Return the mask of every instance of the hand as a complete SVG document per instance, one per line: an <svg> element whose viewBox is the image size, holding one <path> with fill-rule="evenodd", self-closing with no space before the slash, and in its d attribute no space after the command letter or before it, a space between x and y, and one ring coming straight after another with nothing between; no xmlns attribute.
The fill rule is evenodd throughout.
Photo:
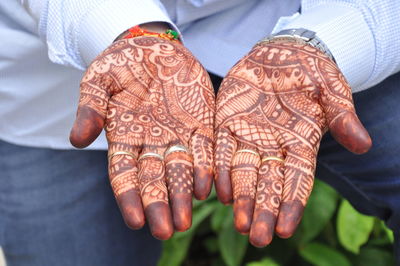
<svg viewBox="0 0 400 266"><path fill-rule="evenodd" d="M145 222L145 215L153 235L160 239L167 239L172 236L174 230L183 231L188 229L191 225L192 191L198 199L204 199L208 196L212 183L212 159L214 96L212 85L207 72L187 49L180 44L153 37L137 37L132 39L117 41L96 58L90 66L81 81L80 100L77 115L70 137L71 143L76 147L85 147L95 140L104 126L109 146L109 177L115 196L127 225L134 229L141 228ZM150 152L164 156L165 150L174 145L182 145L188 148L188 152L178 151L170 153L163 158L152 156L137 160L142 155ZM121 151L127 154L114 154Z"/></svg>
<svg viewBox="0 0 400 266"><path fill-rule="evenodd" d="M264 246L270 243L275 231L280 237L287 238L293 234L300 220L305 206L312 189L317 154L321 138L328 129L338 142L354 153L364 153L371 147L371 139L355 114L351 90L335 63L320 51L306 44L298 44L287 41L276 41L271 43L258 45L252 50L233 67L223 81L217 97L216 122L216 146L215 155L217 195L222 203L229 204L233 198L235 227L240 233L250 233L249 240L254 246Z"/></svg>

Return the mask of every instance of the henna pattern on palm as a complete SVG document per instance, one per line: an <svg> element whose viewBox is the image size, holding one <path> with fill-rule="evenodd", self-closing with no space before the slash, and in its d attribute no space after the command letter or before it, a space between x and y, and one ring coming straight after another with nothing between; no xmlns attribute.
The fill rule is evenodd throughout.
<svg viewBox="0 0 400 266"><path fill-rule="evenodd" d="M77 147L84 147L90 144L99 134L105 128L109 146L109 154L119 151L125 151L132 154L115 155L110 158L109 173L111 184L125 221L132 228L139 228L143 226L146 217L154 236L161 239L168 239L172 234L174 229L180 231L187 230L191 225L192 192L199 200L207 197L212 186L213 144L213 124L215 104L213 89L207 72L184 46L154 37L138 37L133 39L121 40L114 43L93 61L83 78L81 84L81 94L76 120L71 133L71 143ZM189 148L190 154L175 152L168 154L164 161L154 157L147 157L138 161L140 154L152 152L162 155L172 145L183 145Z"/></svg>
<svg viewBox="0 0 400 266"><path fill-rule="evenodd" d="M235 226L240 233L250 233L250 242L256 246L266 246L272 239L274 231L280 236L285 238L292 235L300 220L302 213L312 189L317 154L322 136L329 129L336 140L351 151L357 153L365 153L371 145L370 137L356 116L353 104L351 90L335 63L318 50L308 45L283 40L256 46L232 68L223 81L217 97L216 122L216 147L215 151L216 183L218 197L224 203L234 202ZM258 151L260 157L247 153L234 153L243 148ZM269 156L276 156L282 158L284 162L269 160L261 163L261 159ZM239 176L236 172L238 167L242 169ZM248 156L255 156L250 161Z"/></svg>

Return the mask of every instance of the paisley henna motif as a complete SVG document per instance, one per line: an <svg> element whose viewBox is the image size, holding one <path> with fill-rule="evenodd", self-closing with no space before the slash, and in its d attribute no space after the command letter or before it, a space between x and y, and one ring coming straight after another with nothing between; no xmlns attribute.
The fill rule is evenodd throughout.
<svg viewBox="0 0 400 266"><path fill-rule="evenodd" d="M271 241L274 231L281 237L291 236L300 220L305 205L312 189L317 154L321 138L328 128L337 140L351 151L358 153L366 152L371 145L370 137L357 118L353 105L351 90L335 63L318 50L305 44L299 44L287 41L278 41L256 46L232 68L223 81L217 97L215 165L217 194L222 202L227 203L234 199L235 226L242 233L250 233L250 241L257 246L265 246ZM284 163L278 161L252 162L247 158L234 153L243 146L258 152L262 158L269 156L276 156L284 159Z"/></svg>
<svg viewBox="0 0 400 266"><path fill-rule="evenodd" d="M111 157L109 164L109 174L112 187L126 222L131 228L139 228L144 225L144 212L154 236L161 239L168 239L175 229L181 231L188 229L191 224L191 201L193 190L197 198L202 199L206 198L212 185L213 145L213 121L215 105L212 85L207 72L186 48L180 44L153 37L138 37L130 39L116 41L94 60L83 77L81 84L81 94L77 116L70 138L73 145L77 147L85 147L95 139L104 127L109 145L109 155L119 151L126 151L133 155L119 154ZM183 145L189 148L191 154L176 152L169 155L163 161L149 156L137 162L139 155L149 152L154 152L162 155L171 145ZM173 204L170 212L169 202Z"/></svg>

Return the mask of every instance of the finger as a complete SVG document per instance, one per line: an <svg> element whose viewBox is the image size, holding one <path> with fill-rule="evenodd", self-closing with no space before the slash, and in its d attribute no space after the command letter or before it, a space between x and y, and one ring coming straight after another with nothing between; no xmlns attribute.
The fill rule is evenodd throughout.
<svg viewBox="0 0 400 266"><path fill-rule="evenodd" d="M249 149L242 146L240 146L233 157L231 173L233 194L234 204L233 202L235 228L242 234L247 234L250 229L254 208L257 176L260 163L260 155L248 152L239 152Z"/></svg>
<svg viewBox="0 0 400 266"><path fill-rule="evenodd" d="M76 118L70 134L70 141L72 145L78 148L84 148L93 142L101 132L104 126L104 122L106 115L109 97L107 90L111 83L111 82L107 76L95 73L95 69L91 66L85 74L81 82L80 89L80 98Z"/></svg>
<svg viewBox="0 0 400 266"><path fill-rule="evenodd" d="M236 150L236 142L228 129L222 128L217 130L216 138L215 155L215 185L218 198L223 204L228 204L232 203L233 196L232 191L232 187L230 179L231 162L232 160L233 154Z"/></svg>
<svg viewBox="0 0 400 266"><path fill-rule="evenodd" d="M282 195L284 178L283 171L283 162L275 160L269 160L261 163L258 175L256 198L255 206L249 239L251 244L257 247L263 247L269 244L272 240L274 234L277 216L278 216L281 199ZM282 154L278 156L276 152L273 156L282 158ZM265 158L272 155L271 154L261 157Z"/></svg>
<svg viewBox="0 0 400 266"><path fill-rule="evenodd" d="M194 193L195 197L199 200L203 200L207 198L211 190L212 185L213 173L213 129L209 128L205 128L203 129L198 129L193 135L190 143L194 161Z"/></svg>
<svg viewBox="0 0 400 266"><path fill-rule="evenodd" d="M187 152L172 152L165 157L165 165L169 196L172 212L174 226L177 231L185 231L190 228L192 221L192 207L193 177L193 159Z"/></svg>
<svg viewBox="0 0 400 266"><path fill-rule="evenodd" d="M145 224L145 219L140 195L138 174L137 161L138 152L137 149L130 149L126 147L122 149L117 147L118 145L111 144L109 148L109 172L110 182L115 196L125 222L131 229L140 229ZM126 151L131 154L122 154L112 155L116 152L122 150Z"/></svg>
<svg viewBox="0 0 400 266"><path fill-rule="evenodd" d="M322 100L326 115L328 125L332 135L338 142L350 151L357 154L361 154L367 152L372 145L372 141L367 131L361 123L356 114L355 111L350 87L341 73L334 63L322 60L320 63L327 64L322 66L329 71L329 74L325 80L326 84L323 90Z"/></svg>
<svg viewBox="0 0 400 266"><path fill-rule="evenodd" d="M284 166L284 185L282 197L277 223L274 231L282 238L287 238L293 235L300 221L307 201L311 192L313 184L316 161L316 151L300 144L289 148L286 155Z"/></svg>
<svg viewBox="0 0 400 266"><path fill-rule="evenodd" d="M156 157L147 157L139 160L139 177L141 196L146 217L150 227L153 236L161 240L169 239L173 233L173 228L172 219L168 202L168 194L165 182L165 173L163 161ZM143 150L142 155L149 151ZM162 154L157 152L155 153Z"/></svg>

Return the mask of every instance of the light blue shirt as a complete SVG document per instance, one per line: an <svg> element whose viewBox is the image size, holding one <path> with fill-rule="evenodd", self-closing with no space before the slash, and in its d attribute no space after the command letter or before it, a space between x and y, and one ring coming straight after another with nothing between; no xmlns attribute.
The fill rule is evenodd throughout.
<svg viewBox="0 0 400 266"><path fill-rule="evenodd" d="M79 81L86 66L121 33L131 26L152 21L162 21L181 31L186 45L205 66L209 71L224 76L233 64L250 50L253 45L264 36L282 29L303 27L315 31L330 49L342 71L355 92L369 88L400 69L400 30L398 17L400 13L400 1L396 0L293 0L98 0L18 0L1 0L0 5L0 87L0 139L22 145L57 148L71 148L68 138L77 103ZM103 137L90 146L94 149L106 149L106 143ZM301 6L302 12L297 14Z"/></svg>

